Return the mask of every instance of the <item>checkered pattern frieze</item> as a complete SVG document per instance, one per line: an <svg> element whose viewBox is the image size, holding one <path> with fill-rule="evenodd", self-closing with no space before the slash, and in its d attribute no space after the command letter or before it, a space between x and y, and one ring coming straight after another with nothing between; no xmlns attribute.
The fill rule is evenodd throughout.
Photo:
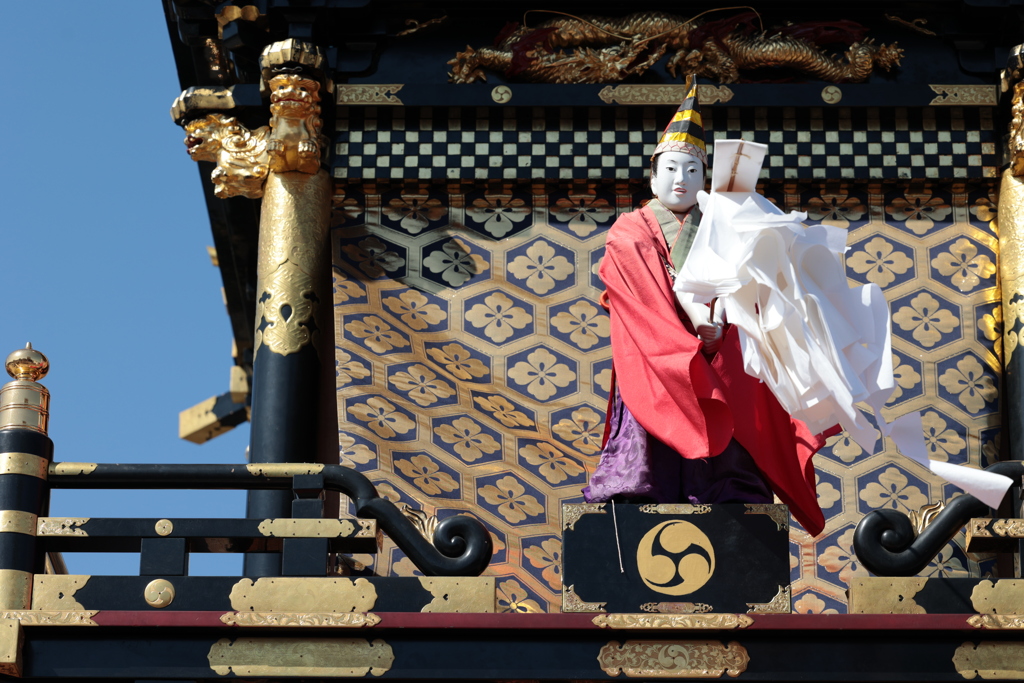
<svg viewBox="0 0 1024 683"><path fill-rule="evenodd" d="M642 179L646 176L650 155L673 109L664 107L441 108L421 107L341 107L337 123L334 174L337 179L502 180ZM761 175L764 180L807 179L944 179L996 177L999 171L998 138L991 108L934 107L926 108L766 108L704 107L704 120L708 139L741 137L771 146Z"/></svg>

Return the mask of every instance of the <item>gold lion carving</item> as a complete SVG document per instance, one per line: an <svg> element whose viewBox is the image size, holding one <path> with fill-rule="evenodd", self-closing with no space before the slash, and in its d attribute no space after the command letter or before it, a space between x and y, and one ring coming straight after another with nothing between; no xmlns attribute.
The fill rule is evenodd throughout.
<svg viewBox="0 0 1024 683"><path fill-rule="evenodd" d="M899 64L903 52L895 45L877 45L863 36L865 28L851 22L795 24L765 31L753 27L753 12L710 22L689 19L662 12L641 12L618 18L590 16L554 18L528 28L520 26L500 37L494 48L468 48L449 62L451 83L469 83L486 79L485 69L502 72L506 77L522 81L559 84L617 82L643 73L667 53L671 55L666 67L673 76L691 72L721 83L736 83L743 71L766 67L786 67L829 82L850 83L864 82L876 67L887 71ZM841 57L827 54L815 39L823 43L842 43L848 46Z"/></svg>
<svg viewBox="0 0 1024 683"><path fill-rule="evenodd" d="M319 82L293 74L282 74L271 79L270 125L249 130L234 117L218 113L213 113L185 124L187 150L192 160L213 162L218 166L211 174L215 195L220 198L239 196L256 199L263 196L265 182L270 171L279 172L296 171L312 175L318 172L327 141L321 134Z"/></svg>
<svg viewBox="0 0 1024 683"><path fill-rule="evenodd" d="M269 83L271 94L271 132L266 143L270 169L276 172L297 171L308 174L316 174L320 167L321 154L326 142L320 134L321 127L319 85L316 81L293 74L282 74L272 78Z"/></svg>
<svg viewBox="0 0 1024 683"><path fill-rule="evenodd" d="M239 196L258 198L263 196L263 186L269 171L267 152L267 136L270 130L266 126L250 131L233 117L215 113L187 123L185 143L190 157L195 161L206 161L215 163L218 167L211 174L215 195L220 198Z"/></svg>

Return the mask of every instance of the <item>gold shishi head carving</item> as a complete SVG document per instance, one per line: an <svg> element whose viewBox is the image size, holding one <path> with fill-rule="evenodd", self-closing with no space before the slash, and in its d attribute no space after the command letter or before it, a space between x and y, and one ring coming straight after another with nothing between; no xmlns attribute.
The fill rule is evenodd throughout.
<svg viewBox="0 0 1024 683"><path fill-rule="evenodd" d="M322 152L326 147L326 141L321 134L319 83L296 74L278 74L269 81L271 96L271 131L267 147L270 171L278 172L297 171L313 175L319 171Z"/></svg>
<svg viewBox="0 0 1024 683"><path fill-rule="evenodd" d="M319 114L320 91L320 85L317 81L294 74L280 74L273 77L269 83L271 104L270 108L272 115L296 118Z"/></svg>
<svg viewBox="0 0 1024 683"><path fill-rule="evenodd" d="M217 198L240 196L257 199L263 195L263 186L269 171L267 148L268 127L261 127L251 132L234 117L213 113L185 124L186 135L185 142L190 157L195 161L206 161L216 163L217 167L211 175Z"/></svg>

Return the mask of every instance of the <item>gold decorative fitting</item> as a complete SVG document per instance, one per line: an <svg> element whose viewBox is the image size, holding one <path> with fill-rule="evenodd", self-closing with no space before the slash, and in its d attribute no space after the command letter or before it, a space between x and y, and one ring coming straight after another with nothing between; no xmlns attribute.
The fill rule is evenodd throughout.
<svg viewBox="0 0 1024 683"><path fill-rule="evenodd" d="M615 613L596 616L592 621L597 626L617 630L642 629L685 629L730 630L749 627L754 621L752 617L742 614L730 614L724 613L708 614L631 614Z"/></svg>
<svg viewBox="0 0 1024 683"><path fill-rule="evenodd" d="M733 641L726 645L719 641L703 640L699 641L627 641L623 644L613 641L603 646L598 656L599 665L609 676L617 676L620 672L632 678L718 678L727 673L731 677L735 677L745 671L750 660L748 653L742 645Z"/></svg>
<svg viewBox="0 0 1024 683"><path fill-rule="evenodd" d="M850 581L848 610L850 614L924 614L927 610L915 602L914 598L926 585L927 579L923 577L852 577Z"/></svg>
<svg viewBox="0 0 1024 683"><path fill-rule="evenodd" d="M683 602L665 602L653 603L640 604L640 609L645 612L668 614L702 614L714 611L710 604L703 603Z"/></svg>
<svg viewBox="0 0 1024 683"><path fill-rule="evenodd" d="M676 106L685 99L688 92L687 85L618 85L616 86L606 86L598 93L598 97L607 104L632 105L671 105ZM717 86L705 84L698 84L698 100L701 105L712 105L718 103L726 103L734 97L734 92L726 86L722 85Z"/></svg>
<svg viewBox="0 0 1024 683"><path fill-rule="evenodd" d="M394 663L394 654L390 645L380 639L371 641L361 638L224 638L216 642L209 651L208 660L213 671L222 676L232 673L238 677L267 676L337 677L380 676L389 671Z"/></svg>
<svg viewBox="0 0 1024 683"><path fill-rule="evenodd" d="M222 615L219 620L225 624L235 626L258 627L316 627L357 628L372 627L380 623L380 617L371 613L287 613L261 612L230 612Z"/></svg>
<svg viewBox="0 0 1024 683"><path fill-rule="evenodd" d="M359 528L355 535L355 538L375 538L377 535L377 526L375 520L365 520L359 519L354 521L358 523Z"/></svg>
<svg viewBox="0 0 1024 683"><path fill-rule="evenodd" d="M253 5L249 5L240 7L235 5L226 5L214 15L218 23L221 28L234 21L256 21L264 15L260 14L259 8Z"/></svg>
<svg viewBox="0 0 1024 683"><path fill-rule="evenodd" d="M1024 519L997 519L992 521L990 528L993 533L998 536L1012 538L1024 538Z"/></svg>
<svg viewBox="0 0 1024 683"><path fill-rule="evenodd" d="M403 102L395 95L404 87L404 84L344 85L338 84L336 88L336 102L339 106L346 105L386 105L403 106Z"/></svg>
<svg viewBox="0 0 1024 683"><path fill-rule="evenodd" d="M174 527L172 522L167 519L161 519L155 523L154 530L160 536L169 536L173 531Z"/></svg>
<svg viewBox="0 0 1024 683"><path fill-rule="evenodd" d="M315 44L291 38L282 41L278 41L265 47L259 59L260 69L271 69L291 64L296 64L311 69L323 69L324 56L319 47Z"/></svg>
<svg viewBox="0 0 1024 683"><path fill-rule="evenodd" d="M144 598L147 604L155 608L163 608L169 606L173 601L175 597L175 589L172 583L165 579L157 579L150 582L144 589Z"/></svg>
<svg viewBox="0 0 1024 683"><path fill-rule="evenodd" d="M606 514L605 503L584 503L580 504L562 504L562 526L563 530L573 530L576 523L581 517L587 514Z"/></svg>
<svg viewBox="0 0 1024 683"><path fill-rule="evenodd" d="M968 624L976 628L1000 630L1017 630L1024 629L1024 616L1016 615L979 614L970 616L967 620Z"/></svg>
<svg viewBox="0 0 1024 683"><path fill-rule="evenodd" d="M17 610L13 611L0 611L0 619L18 619L23 625L38 626L99 626L92 618L100 612L96 610L88 611L56 611Z"/></svg>
<svg viewBox="0 0 1024 683"><path fill-rule="evenodd" d="M36 536L37 520L37 515L25 512L12 510L2 510L0 513L0 533L16 533L33 536Z"/></svg>
<svg viewBox="0 0 1024 683"><path fill-rule="evenodd" d="M233 110L237 104L233 96L233 89L216 86L193 86L183 91L179 96L175 98L170 109L170 114L175 123L184 126L190 113L211 110Z"/></svg>
<svg viewBox="0 0 1024 683"><path fill-rule="evenodd" d="M865 81L876 69L888 71L899 64L904 52L895 45L876 44L870 38L853 43L841 56L833 55L812 42L792 34L802 26L789 24L785 33L775 30L746 30L737 14L736 30L722 35L700 30L706 19L692 19L660 11L638 12L619 19L589 15L585 20L565 15L521 27L506 34L494 47L473 48L468 46L448 62L450 83L468 83L487 80L485 69L510 75L515 61L515 79L541 83L610 83L641 75L668 54L667 69L673 77L690 72L717 83L736 83L744 74L765 66L786 67L823 81L856 83ZM726 25L731 17L721 15L713 19ZM536 30L546 33L543 42L536 41ZM521 50L523 45L533 46L528 50Z"/></svg>
<svg viewBox="0 0 1024 683"><path fill-rule="evenodd" d="M419 611L426 613L492 613L496 611L496 579L492 577L421 577L419 580L422 587L432 595L433 599Z"/></svg>
<svg viewBox="0 0 1024 683"><path fill-rule="evenodd" d="M5 364L6 372L16 380L26 380L32 382L36 382L47 375L49 368L49 362L45 355L33 348L29 342L24 349L17 350L8 355Z"/></svg>
<svg viewBox="0 0 1024 683"><path fill-rule="evenodd" d="M938 95L928 103L932 106L994 106L998 104L999 95L998 86L992 85L938 85L930 84L929 87Z"/></svg>
<svg viewBox="0 0 1024 683"><path fill-rule="evenodd" d="M1021 613L1021 597L1024 592L1024 580L1016 579L981 580L974 588L971 595L971 604L978 613L987 614L1016 615Z"/></svg>
<svg viewBox="0 0 1024 683"><path fill-rule="evenodd" d="M82 527L88 523L90 518L66 518L44 517L38 519L37 523L36 532L36 536L70 536L87 537L88 534Z"/></svg>
<svg viewBox="0 0 1024 683"><path fill-rule="evenodd" d="M365 578L354 579L317 577L302 578L298 577L259 578L255 582L244 578L234 585L229 596L232 609L239 612L281 612L285 613L370 612L374 606L377 598L375 587Z"/></svg>
<svg viewBox="0 0 1024 683"><path fill-rule="evenodd" d="M601 602L589 603L584 601L577 596L574 591L574 585L567 586L563 586L562 595L562 612L605 612L606 602Z"/></svg>
<svg viewBox="0 0 1024 683"><path fill-rule="evenodd" d="M46 459L36 455L17 452L0 453L0 475L7 474L19 474L46 480L47 472L49 463Z"/></svg>
<svg viewBox="0 0 1024 683"><path fill-rule="evenodd" d="M789 531L789 515L788 506L777 504L749 504L745 504L746 508L745 514L763 514L768 516L776 523L778 531Z"/></svg>
<svg viewBox="0 0 1024 683"><path fill-rule="evenodd" d="M939 501L938 503L922 505L917 511L911 511L909 516L912 524L915 530L916 535L920 535L934 520L942 511L946 505L945 501Z"/></svg>
<svg viewBox="0 0 1024 683"><path fill-rule="evenodd" d="M74 599L76 592L85 586L91 577L87 575L36 575L33 580L31 603L31 608L35 611L66 612L79 612L86 608Z"/></svg>
<svg viewBox="0 0 1024 683"><path fill-rule="evenodd" d="M964 547L969 552L986 552L990 550L995 550L1001 544L1001 540L997 535L993 533L989 526L993 520L989 518L974 518L967 521L965 533L965 542Z"/></svg>
<svg viewBox="0 0 1024 683"><path fill-rule="evenodd" d="M324 468L324 464L312 463L293 464L285 463L258 463L256 464L247 464L246 468L249 473L255 476L282 477L291 477L300 475L317 474L321 473Z"/></svg>
<svg viewBox="0 0 1024 683"><path fill-rule="evenodd" d="M492 99L495 103L502 104L508 103L512 98L512 89L505 85L499 85L492 89L491 95Z"/></svg>
<svg viewBox="0 0 1024 683"><path fill-rule="evenodd" d="M828 104L838 104L842 99L843 95L842 90L837 86L831 85L824 88L821 93L822 100Z"/></svg>
<svg viewBox="0 0 1024 683"><path fill-rule="evenodd" d="M775 597L770 601L766 603L747 603L749 608L748 613L756 614L777 613L791 613L791 589L790 585L780 586Z"/></svg>
<svg viewBox="0 0 1024 683"><path fill-rule="evenodd" d="M958 647L952 659L957 672L966 679L978 677L982 679L999 679L1020 680L1024 679L1024 643L1011 641L983 642L976 644L966 641Z"/></svg>
<svg viewBox="0 0 1024 683"><path fill-rule="evenodd" d="M31 573L18 570L0 569L0 610L18 610L29 609L32 605L33 577Z"/></svg>
<svg viewBox="0 0 1024 683"><path fill-rule="evenodd" d="M410 521L420 534L429 542L433 545L433 536L439 522L437 516L429 516L421 510L414 508L406 503L401 503L399 507L405 517Z"/></svg>
<svg viewBox="0 0 1024 683"><path fill-rule="evenodd" d="M284 355L297 352L309 344L318 345L313 325L319 301L324 301L325 297L317 294L318 277L323 265L331 201L331 181L323 170L312 177L298 173L273 173L267 180L260 218L260 240L257 262L257 303L254 354L264 345L273 353Z"/></svg>
<svg viewBox="0 0 1024 683"><path fill-rule="evenodd" d="M349 537L354 536L357 527L348 519L301 519L283 518L281 519L267 519L258 524L258 530L263 536L285 538L326 538Z"/></svg>
<svg viewBox="0 0 1024 683"><path fill-rule="evenodd" d="M22 677L22 650L24 639L20 620L3 617L0 621L0 674L16 677Z"/></svg>
<svg viewBox="0 0 1024 683"><path fill-rule="evenodd" d="M697 515L710 513L712 509L710 505L704 504L695 504L684 503L682 504L647 504L639 506L639 511L646 514L683 515Z"/></svg>
<svg viewBox="0 0 1024 683"><path fill-rule="evenodd" d="M96 463L63 462L61 463L50 463L48 470L48 476L60 475L66 476L89 475L98 468Z"/></svg>

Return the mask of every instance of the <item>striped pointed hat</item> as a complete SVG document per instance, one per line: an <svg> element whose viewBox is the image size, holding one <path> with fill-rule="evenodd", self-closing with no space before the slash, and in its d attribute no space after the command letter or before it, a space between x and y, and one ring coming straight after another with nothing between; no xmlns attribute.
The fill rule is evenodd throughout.
<svg viewBox="0 0 1024 683"><path fill-rule="evenodd" d="M707 156L703 126L697 93L696 74L691 74L686 78L687 94L678 110L669 123L654 151L654 155L668 151L676 151L691 154L700 159L706 166Z"/></svg>

